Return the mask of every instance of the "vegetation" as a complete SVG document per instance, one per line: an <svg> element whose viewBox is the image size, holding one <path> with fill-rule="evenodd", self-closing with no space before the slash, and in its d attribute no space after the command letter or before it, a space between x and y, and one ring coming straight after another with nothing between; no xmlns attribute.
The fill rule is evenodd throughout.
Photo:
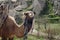
<svg viewBox="0 0 60 40"><path fill-rule="evenodd" d="M54 5L50 0L46 0L45 5L43 9L39 15L41 17L45 16L44 17L44 18L48 19L50 23L58 23L60 19L60 16L55 14L53 9ZM47 17L48 18L46 18L46 17Z"/></svg>
<svg viewBox="0 0 60 40"><path fill-rule="evenodd" d="M53 5L50 0L46 0L45 5L43 9L40 14L41 15L48 15L53 13Z"/></svg>
<svg viewBox="0 0 60 40"><path fill-rule="evenodd" d="M60 36L60 16L54 13L54 10L53 10L54 4L51 2L51 0L47 0L45 1L45 4L39 15L36 14L37 16L35 16L35 23L34 23L35 25L34 25L34 29L36 29L38 31L38 33L41 33L42 32L42 34L48 34L48 37L49 37L49 35L53 37L55 36L57 37L57 36ZM47 40L47 38L45 38L45 35L42 36L39 36L39 38L36 35L28 35L28 39L27 40L45 40L46 39ZM27 8L23 9L23 11L32 10L33 8L32 8L32 1L26 1L28 5L28 7ZM20 19L20 16L16 15L16 20L18 24L21 24L22 23L22 19ZM23 38L18 38L16 37L14 38L14 40L23 40ZM55 39L55 40L58 40L58 39ZM58 37L58 38L60 38L60 37ZM44 37L43 36L44 36ZM50 37L51 38L51 37ZM60 40L60 39L59 39Z"/></svg>
<svg viewBox="0 0 60 40"><path fill-rule="evenodd" d="M37 36L32 35L28 35L28 39L26 40L44 40L42 37L38 38L37 37ZM23 40L23 38L20 39L20 38L15 37L14 40Z"/></svg>

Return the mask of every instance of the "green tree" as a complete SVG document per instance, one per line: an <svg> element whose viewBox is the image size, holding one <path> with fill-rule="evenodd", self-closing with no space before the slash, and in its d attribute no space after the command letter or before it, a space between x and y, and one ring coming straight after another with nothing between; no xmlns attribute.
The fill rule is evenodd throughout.
<svg viewBox="0 0 60 40"><path fill-rule="evenodd" d="M41 15L46 15L54 13L53 12L53 5L51 1L50 0L46 0L45 3L44 7L40 14Z"/></svg>

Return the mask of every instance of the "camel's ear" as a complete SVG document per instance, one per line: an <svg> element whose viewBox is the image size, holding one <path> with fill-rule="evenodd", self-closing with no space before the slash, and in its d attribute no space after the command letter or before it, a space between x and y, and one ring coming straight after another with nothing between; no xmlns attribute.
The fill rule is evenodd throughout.
<svg viewBox="0 0 60 40"><path fill-rule="evenodd" d="M34 14L36 14L35 11Z"/></svg>

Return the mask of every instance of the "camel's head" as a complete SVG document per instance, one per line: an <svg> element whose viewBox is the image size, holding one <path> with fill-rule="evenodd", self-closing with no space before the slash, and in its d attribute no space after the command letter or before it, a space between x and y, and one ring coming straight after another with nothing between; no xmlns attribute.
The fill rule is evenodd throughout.
<svg viewBox="0 0 60 40"><path fill-rule="evenodd" d="M23 14L28 18L33 18L35 14L33 11L28 11Z"/></svg>
<svg viewBox="0 0 60 40"><path fill-rule="evenodd" d="M0 3L0 16L4 15L7 11L7 5L3 3Z"/></svg>
<svg viewBox="0 0 60 40"><path fill-rule="evenodd" d="M3 11L3 5L0 4L0 15L2 15Z"/></svg>

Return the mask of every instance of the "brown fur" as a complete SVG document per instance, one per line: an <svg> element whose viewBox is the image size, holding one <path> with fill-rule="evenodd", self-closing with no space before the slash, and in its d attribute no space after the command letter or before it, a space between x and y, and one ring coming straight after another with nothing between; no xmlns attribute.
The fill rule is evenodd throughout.
<svg viewBox="0 0 60 40"><path fill-rule="evenodd" d="M11 38L15 36L13 35L15 35L19 37L23 37L24 33L23 34L24 30L24 25L21 25L21 27L19 27L15 24L13 20L12 20L8 17L1 28L0 29L0 36L3 37L3 36L6 37Z"/></svg>

